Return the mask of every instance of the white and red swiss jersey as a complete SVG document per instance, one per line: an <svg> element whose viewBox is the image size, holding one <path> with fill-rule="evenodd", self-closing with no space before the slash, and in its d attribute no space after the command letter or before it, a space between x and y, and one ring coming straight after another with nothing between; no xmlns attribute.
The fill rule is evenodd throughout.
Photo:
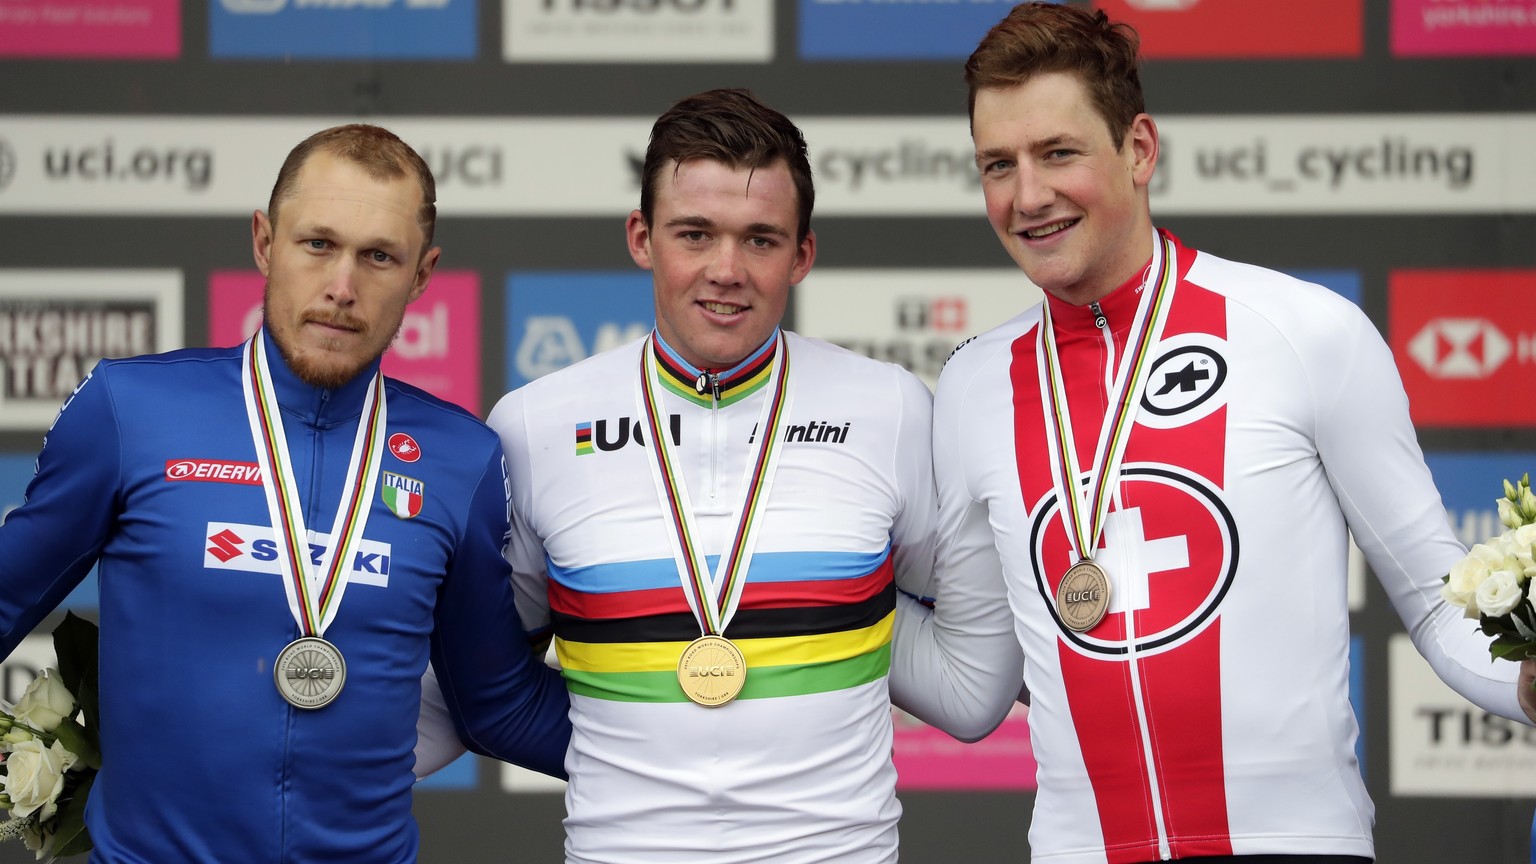
<svg viewBox="0 0 1536 864"><path fill-rule="evenodd" d="M935 467L940 499L938 609L932 618L905 614L899 626L891 692L901 705L962 738L980 737L996 724L1016 691L1022 645L1039 789L1029 838L1034 862L1138 862L1228 854L1372 854L1373 811L1354 754L1357 729L1348 698L1347 543L1352 531L1417 646L1447 683L1485 709L1524 722L1513 684L1516 664L1491 665L1483 638L1439 598L1440 578L1463 554L1420 454L1393 359L1371 323L1353 304L1316 285L1179 247L1177 289L1129 439L1097 559L1111 576L1111 605L1102 623L1082 634L1063 626L1055 608L1056 586L1075 559L1064 528L1048 450L1036 350L1041 314L1038 306L958 349L941 376L935 407ZM1110 384L1140 299L1140 276L1102 300L1102 327L1091 310L1049 298L1080 466L1092 466Z"/></svg>

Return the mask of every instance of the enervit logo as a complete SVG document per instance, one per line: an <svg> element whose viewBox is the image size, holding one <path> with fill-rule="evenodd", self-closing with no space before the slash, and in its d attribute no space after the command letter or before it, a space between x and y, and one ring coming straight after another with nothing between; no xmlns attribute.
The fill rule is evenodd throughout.
<svg viewBox="0 0 1536 864"><path fill-rule="evenodd" d="M1432 377L1442 379L1485 378L1499 368L1512 352L1512 342L1494 323L1480 318L1437 318L1427 323L1408 343L1410 356Z"/></svg>
<svg viewBox="0 0 1536 864"><path fill-rule="evenodd" d="M246 485L261 485L260 469L258 463L217 460L190 459L167 460L165 474L166 481L192 481L232 483Z"/></svg>
<svg viewBox="0 0 1536 864"><path fill-rule="evenodd" d="M16 169L16 154L7 141L0 139L0 190L4 190L8 186L15 175Z"/></svg>

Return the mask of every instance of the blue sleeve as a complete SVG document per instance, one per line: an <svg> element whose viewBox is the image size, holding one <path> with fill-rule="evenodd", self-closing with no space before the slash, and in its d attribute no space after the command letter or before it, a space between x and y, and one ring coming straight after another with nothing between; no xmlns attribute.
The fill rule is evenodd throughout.
<svg viewBox="0 0 1536 864"><path fill-rule="evenodd" d="M463 743L474 752L565 779L564 759L571 732L568 694L560 674L534 657L521 626L513 598L509 567L499 546L508 529L504 474L499 448L474 491L466 528L438 597L431 657L445 701Z"/></svg>
<svg viewBox="0 0 1536 864"><path fill-rule="evenodd" d="M7 655L78 585L98 559L110 535L120 507L120 434L106 379L106 366L100 363L67 400L44 439L35 474L26 491L25 502L6 517L0 532L0 656Z"/></svg>

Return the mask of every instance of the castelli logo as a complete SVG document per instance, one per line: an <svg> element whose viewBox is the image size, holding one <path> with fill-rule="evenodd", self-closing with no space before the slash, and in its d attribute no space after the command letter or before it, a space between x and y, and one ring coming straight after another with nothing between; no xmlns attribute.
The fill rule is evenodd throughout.
<svg viewBox="0 0 1536 864"><path fill-rule="evenodd" d="M388 445L390 452L397 458L404 462L413 463L419 460L421 452L417 442L409 435L405 433L395 433L389 437Z"/></svg>

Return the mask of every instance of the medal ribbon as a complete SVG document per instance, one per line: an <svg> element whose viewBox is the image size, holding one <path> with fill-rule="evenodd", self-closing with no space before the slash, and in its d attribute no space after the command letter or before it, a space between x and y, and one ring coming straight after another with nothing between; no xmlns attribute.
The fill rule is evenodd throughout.
<svg viewBox="0 0 1536 864"><path fill-rule="evenodd" d="M1150 371L1153 349L1161 339L1177 280L1177 257L1171 238L1160 232L1148 273L1153 280L1149 289L1145 284L1124 351L1109 390L1109 406L1100 433L1086 489L1080 484L1070 412L1050 315L1050 301L1043 303L1037 354L1043 402L1049 416L1046 426L1053 475L1069 539L1079 560L1091 560L1101 537L1115 483L1134 419Z"/></svg>
<svg viewBox="0 0 1536 864"><path fill-rule="evenodd" d="M707 559L699 550L693 512L684 477L664 431L654 332L642 348L639 400L654 458L649 462L683 588L704 635L722 635L735 612L743 590L763 511L782 448L780 440L781 423L789 407L788 359L784 336L778 333L773 364L774 370L757 423L758 436L751 446L742 483L744 495L733 517L735 528L712 576L707 570Z"/></svg>
<svg viewBox="0 0 1536 864"><path fill-rule="evenodd" d="M290 609L304 636L320 637L334 619L347 586L347 572L366 525L379 472L387 415L382 376L376 372L367 389L346 475L348 479L331 531L331 548L321 554L319 562L312 563L303 513L261 331L245 344L242 369L242 379L247 415L254 441L270 519L280 542L279 562Z"/></svg>

